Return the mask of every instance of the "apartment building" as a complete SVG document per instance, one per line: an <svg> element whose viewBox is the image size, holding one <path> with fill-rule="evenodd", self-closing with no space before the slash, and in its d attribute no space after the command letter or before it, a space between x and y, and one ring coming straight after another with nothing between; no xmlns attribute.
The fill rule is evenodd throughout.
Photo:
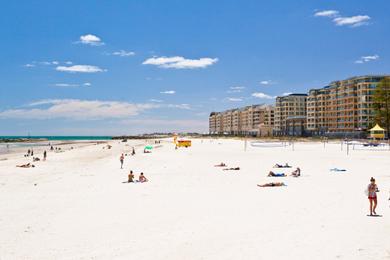
<svg viewBox="0 0 390 260"><path fill-rule="evenodd" d="M374 120L373 97L374 92L377 85L385 76L359 76L344 80L331 82L328 86L318 89L310 89L307 100L307 130L316 135L321 135L325 134L332 135L346 135L362 133L366 132Z"/></svg>
<svg viewBox="0 0 390 260"><path fill-rule="evenodd" d="M229 110L221 112L211 112L209 119L209 134L247 135L257 136L262 135L271 135L274 122L274 109L272 106L260 105L253 105L245 107Z"/></svg>
<svg viewBox="0 0 390 260"><path fill-rule="evenodd" d="M275 109L274 130L274 135L294 135L301 136L305 134L306 124L306 108L307 94L288 94L290 95L276 97Z"/></svg>

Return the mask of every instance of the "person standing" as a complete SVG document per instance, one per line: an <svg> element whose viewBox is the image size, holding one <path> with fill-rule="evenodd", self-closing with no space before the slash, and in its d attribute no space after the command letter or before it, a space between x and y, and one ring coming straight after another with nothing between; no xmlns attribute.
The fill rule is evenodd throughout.
<svg viewBox="0 0 390 260"><path fill-rule="evenodd" d="M46 149L43 154L43 160L46 161L47 154Z"/></svg>
<svg viewBox="0 0 390 260"><path fill-rule="evenodd" d="M124 158L124 154L122 152L122 155L120 157L121 169L123 169Z"/></svg>
<svg viewBox="0 0 390 260"><path fill-rule="evenodd" d="M378 188L373 177L372 178L371 176L370 183L367 188L368 193L368 197L370 204L370 216L376 215L377 200L377 194L375 193L379 192Z"/></svg>

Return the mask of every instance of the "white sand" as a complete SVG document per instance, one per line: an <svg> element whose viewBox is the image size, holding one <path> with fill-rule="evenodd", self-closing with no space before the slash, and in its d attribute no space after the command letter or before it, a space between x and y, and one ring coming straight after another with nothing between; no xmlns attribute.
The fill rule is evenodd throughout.
<svg viewBox="0 0 390 260"><path fill-rule="evenodd" d="M327 144L325 150L322 143L295 144L295 152L290 148L250 148L245 153L243 142L231 140L206 141L195 140L192 148L175 150L173 144L165 142L151 154L142 154L139 146L135 157L125 157L125 169L121 170L119 166L119 158L121 151L130 151L131 147L113 140L111 150L102 149L103 145L86 146L62 153L48 153L48 161L35 163L37 167L29 169L16 168L15 165L29 161L20 154L14 155L5 161L0 161L0 259L154 259L341 259L390 259L390 210L389 206L390 170L390 151L352 151L347 157L345 149L341 151L340 144ZM281 163L287 162L302 169L302 178L266 178L266 174L276 162ZM364 192L371 176L376 177L379 188L377 213L384 217L368 217L368 201ZM133 169L137 176L142 170L150 182L142 184L126 184L128 169ZM212 166L223 161L232 167L239 166L243 169L238 172L226 172ZM288 187L259 188L255 184L283 180ZM346 173L330 173L329 168L347 168ZM289 173L291 169L276 171ZM142 141L131 141L131 146Z"/></svg>

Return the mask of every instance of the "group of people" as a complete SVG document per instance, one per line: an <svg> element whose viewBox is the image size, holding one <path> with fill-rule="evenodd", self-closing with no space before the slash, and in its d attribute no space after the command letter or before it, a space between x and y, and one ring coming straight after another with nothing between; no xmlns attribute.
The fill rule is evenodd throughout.
<svg viewBox="0 0 390 260"><path fill-rule="evenodd" d="M229 168L225 168L222 170L227 171L236 171L240 170L240 167L231 167ZM227 165L225 163L221 162L220 164L216 165L213 166L215 167L227 167Z"/></svg>
<svg viewBox="0 0 390 260"><path fill-rule="evenodd" d="M130 170L130 173L128 175L128 183L138 182L143 183L148 182L148 179L145 177L143 172L140 173L138 180L134 181L135 176L132 170Z"/></svg>
<svg viewBox="0 0 390 260"><path fill-rule="evenodd" d="M284 173L275 173L272 171L270 171L267 176L270 177L287 177L288 175ZM298 167L292 172L291 172L290 176L295 177L300 177L301 175L301 171L299 167Z"/></svg>

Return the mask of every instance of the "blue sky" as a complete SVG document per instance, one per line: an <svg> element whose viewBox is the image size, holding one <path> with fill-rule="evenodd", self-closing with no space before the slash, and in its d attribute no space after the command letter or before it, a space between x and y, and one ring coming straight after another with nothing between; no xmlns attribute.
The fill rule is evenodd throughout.
<svg viewBox="0 0 390 260"><path fill-rule="evenodd" d="M331 81L358 75L373 74L389 74L390 18L387 11L390 7L389 1L344 0L330 1L250 1L246 0L234 1L151 1L43 1L3 1L0 10L1 57L0 62L0 135L108 135L131 134L159 131L208 131L208 113L251 104L274 103L274 96L295 92L305 92L309 89L324 86Z"/></svg>

